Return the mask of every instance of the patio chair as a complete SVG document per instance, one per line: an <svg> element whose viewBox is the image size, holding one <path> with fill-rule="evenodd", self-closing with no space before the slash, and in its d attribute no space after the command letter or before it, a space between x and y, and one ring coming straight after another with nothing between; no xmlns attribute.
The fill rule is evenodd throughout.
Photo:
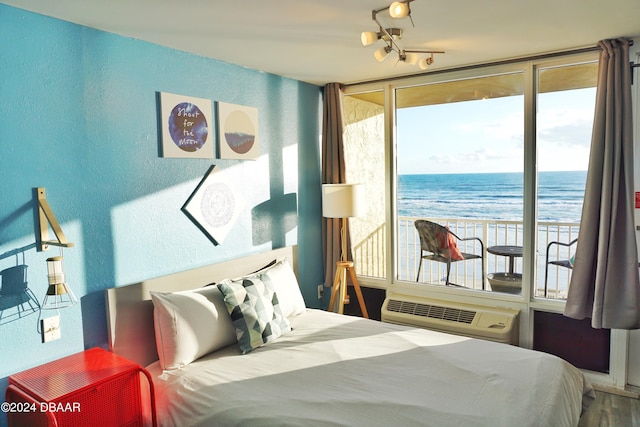
<svg viewBox="0 0 640 427"><path fill-rule="evenodd" d="M568 243L557 241L551 241L547 246L546 254L545 271L544 293L544 297L547 298L548 285L548 281L549 265L554 265L560 267L567 268L571 270L573 269L573 262L569 259L561 259L549 260L550 256L551 248L554 245L561 246L569 248L573 245L577 243L578 239L577 238Z"/></svg>
<svg viewBox="0 0 640 427"><path fill-rule="evenodd" d="M450 276L451 264L455 262L480 259L482 268L482 289L485 289L485 273L484 246L482 240L476 237L461 238L444 226L427 220L417 220L413 223L418 232L420 239L419 266L416 281L419 281L423 261L427 260L445 263L447 270L446 274L445 285L450 285L459 286L449 280ZM457 241L477 241L480 246L480 250L478 254L461 252L458 247Z"/></svg>

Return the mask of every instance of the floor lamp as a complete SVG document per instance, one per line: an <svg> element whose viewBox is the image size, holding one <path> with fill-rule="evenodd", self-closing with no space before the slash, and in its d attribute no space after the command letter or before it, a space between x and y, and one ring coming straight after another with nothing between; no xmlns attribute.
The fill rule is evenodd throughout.
<svg viewBox="0 0 640 427"><path fill-rule="evenodd" d="M353 261L347 260L346 242L346 218L361 216L365 213L364 193L365 189L363 184L323 184L322 189L323 216L327 218L339 218L341 222L341 231L340 235L341 247L341 259L338 261L329 304L329 309L333 312L336 299L338 303L338 313L342 314L344 310L344 304L348 303L347 286L347 273L350 277L359 302L363 317L368 318L368 315L361 289L357 280Z"/></svg>

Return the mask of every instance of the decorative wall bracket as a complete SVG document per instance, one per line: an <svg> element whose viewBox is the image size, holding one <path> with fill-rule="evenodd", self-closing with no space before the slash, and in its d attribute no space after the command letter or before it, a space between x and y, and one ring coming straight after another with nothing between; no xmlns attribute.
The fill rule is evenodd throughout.
<svg viewBox="0 0 640 427"><path fill-rule="evenodd" d="M49 204L46 199L46 193L45 188L39 187L37 189L39 239L38 243L39 251L47 251L50 245L62 247L72 247L75 245L69 242L63 232ZM58 240L49 240L49 225Z"/></svg>

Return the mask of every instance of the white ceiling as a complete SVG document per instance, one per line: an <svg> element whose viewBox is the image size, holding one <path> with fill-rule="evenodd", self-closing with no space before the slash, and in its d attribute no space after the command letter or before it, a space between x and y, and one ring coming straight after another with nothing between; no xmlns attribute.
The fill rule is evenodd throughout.
<svg viewBox="0 0 640 427"><path fill-rule="evenodd" d="M373 51L383 43L363 48L360 42L360 32L378 30L371 18L371 10L386 7L392 0L191 0L183 2L167 0L0 0L3 3L75 23L303 81L321 85L330 82L349 83L419 73L419 68L395 61L397 56L390 55L384 63L378 63L373 56ZM393 20L384 13L379 15L385 26L403 28L404 36L400 43L403 48L444 50L447 54L436 56L433 70L593 46L601 39L640 36L640 0L414 0L411 5L414 28L409 19Z"/></svg>

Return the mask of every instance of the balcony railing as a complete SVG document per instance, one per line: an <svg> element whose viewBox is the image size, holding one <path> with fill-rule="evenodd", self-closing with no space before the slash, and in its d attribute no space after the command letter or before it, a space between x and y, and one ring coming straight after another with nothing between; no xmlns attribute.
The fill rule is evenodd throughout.
<svg viewBox="0 0 640 427"><path fill-rule="evenodd" d="M523 246L523 223L516 221L503 221L471 219L437 218L422 218L448 226L460 238L479 237L483 241L485 253L485 269L487 273L508 271L508 257L492 255L486 252L486 247L498 245L512 245ZM580 223L552 222L539 222L537 233L536 277L535 296L555 299L566 299L571 270L549 264L548 285L546 295L544 289L547 244L552 241L569 242L578 237ZM414 221L421 218L400 217L398 221L397 238L397 280L415 282L420 260L420 243L418 234L414 226ZM386 231L384 223L354 247L354 261L359 275L377 278L386 278ZM450 281L473 289L490 289L489 282L482 283L482 271L481 260L451 263ZM444 284L446 272L445 264L425 260L418 283ZM570 258L575 247L570 248L554 245L549 260ZM459 241L461 252L478 253L479 249L477 243L475 248L464 246L472 243ZM522 273L522 258L515 258L514 271Z"/></svg>

